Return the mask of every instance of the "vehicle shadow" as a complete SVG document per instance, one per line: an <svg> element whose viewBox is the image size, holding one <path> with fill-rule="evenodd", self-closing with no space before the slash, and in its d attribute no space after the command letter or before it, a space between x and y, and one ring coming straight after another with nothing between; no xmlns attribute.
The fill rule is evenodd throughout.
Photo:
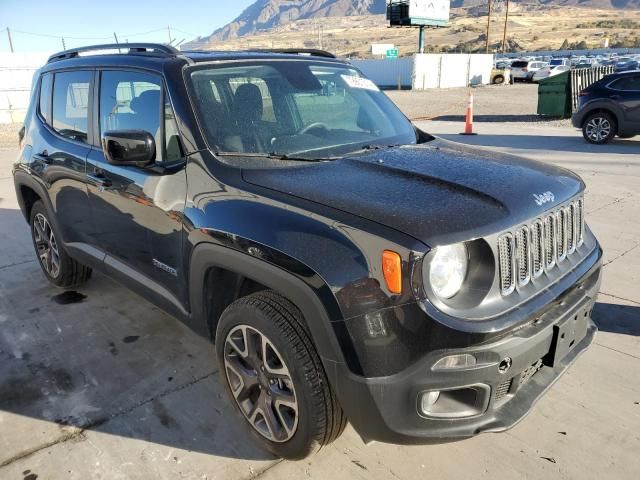
<svg viewBox="0 0 640 480"><path fill-rule="evenodd" d="M3 416L0 440L0 463L11 456L40 447L36 444L16 444L16 438L27 438L27 432L35 427L29 419L46 421L51 435L59 435L58 426L73 426L118 437L136 439L186 451L199 452L226 458L269 461L275 458L257 446L230 402L222 385L213 345L143 299L96 272L88 283L78 288L66 291L52 286L45 280L32 249L29 229L18 209L0 208L0 411L16 415ZM41 438L34 434L34 442Z"/></svg>
<svg viewBox="0 0 640 480"><path fill-rule="evenodd" d="M634 336L640 336L640 306L625 305L597 302L594 308L592 316L593 320L601 331Z"/></svg>

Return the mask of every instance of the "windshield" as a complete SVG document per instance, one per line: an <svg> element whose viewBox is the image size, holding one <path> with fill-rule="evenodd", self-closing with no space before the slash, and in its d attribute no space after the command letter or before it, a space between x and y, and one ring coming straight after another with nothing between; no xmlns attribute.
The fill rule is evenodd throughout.
<svg viewBox="0 0 640 480"><path fill-rule="evenodd" d="M209 144L219 153L235 153L316 159L336 157L365 148L416 143L416 134L411 124L390 100L369 80L361 76L358 71L347 65L300 60L274 61L246 62L222 65L211 65L193 70L190 75L196 102L196 109Z"/></svg>

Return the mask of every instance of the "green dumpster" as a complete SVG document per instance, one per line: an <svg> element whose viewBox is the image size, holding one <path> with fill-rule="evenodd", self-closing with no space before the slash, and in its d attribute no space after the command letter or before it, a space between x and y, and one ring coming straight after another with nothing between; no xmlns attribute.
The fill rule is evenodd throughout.
<svg viewBox="0 0 640 480"><path fill-rule="evenodd" d="M571 94L571 84L570 73L572 72L567 71L540 81L538 88L538 100L537 113L540 115L565 118L570 118L572 113Z"/></svg>

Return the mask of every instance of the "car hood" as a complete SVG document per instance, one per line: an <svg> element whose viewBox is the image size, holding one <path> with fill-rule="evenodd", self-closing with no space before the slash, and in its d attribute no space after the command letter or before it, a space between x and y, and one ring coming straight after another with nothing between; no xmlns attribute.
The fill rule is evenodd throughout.
<svg viewBox="0 0 640 480"><path fill-rule="evenodd" d="M578 194L584 187L582 180L569 170L517 157L483 149L469 147L439 138L426 144L407 146L369 152L337 160L295 167L243 170L243 177L247 182L348 212L408 234L430 246L442 245L495 233L530 219Z"/></svg>

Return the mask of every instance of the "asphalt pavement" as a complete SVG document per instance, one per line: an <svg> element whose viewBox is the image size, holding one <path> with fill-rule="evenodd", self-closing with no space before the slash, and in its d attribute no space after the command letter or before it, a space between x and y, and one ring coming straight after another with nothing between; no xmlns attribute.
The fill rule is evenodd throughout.
<svg viewBox="0 0 640 480"><path fill-rule="evenodd" d="M364 445L350 426L340 439L314 457L300 462L279 461L255 446L237 420L219 382L213 347L151 304L97 273L86 286L68 293L50 286L45 280L36 261L27 226L18 209L9 170L17 151L0 149L0 479L145 479L149 478L232 479L414 479L418 478L503 479L637 479L640 471L640 224L640 140L623 140L601 147L587 145L573 128L491 122L476 125L477 137L460 136L461 122L423 122L420 126L447 139L498 149L574 169L586 179L586 219L604 246L604 279L594 318L601 329L593 345L514 429L501 434L486 434L462 442L431 446Z"/></svg>

